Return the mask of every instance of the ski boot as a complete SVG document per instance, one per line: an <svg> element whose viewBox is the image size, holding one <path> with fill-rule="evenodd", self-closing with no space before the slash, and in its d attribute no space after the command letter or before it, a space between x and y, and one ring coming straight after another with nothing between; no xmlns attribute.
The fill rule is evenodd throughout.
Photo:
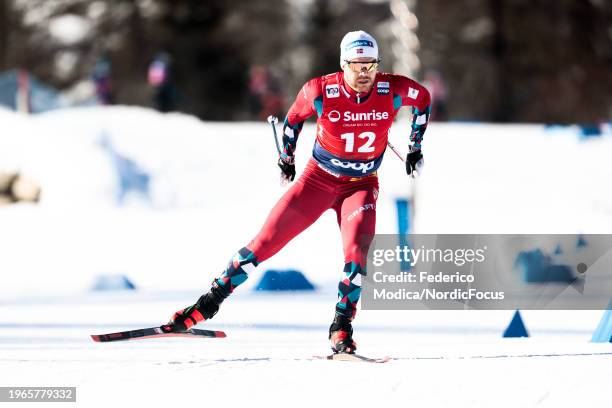
<svg viewBox="0 0 612 408"><path fill-rule="evenodd" d="M354 354L357 348L356 344L352 338L353 331L351 323L352 319L342 315L336 315L329 329L329 338L331 341L331 348L334 353L343 353Z"/></svg>
<svg viewBox="0 0 612 408"><path fill-rule="evenodd" d="M202 321L211 319L219 310L219 306L225 298L219 288L213 287L209 292L201 296L195 304L176 312L172 317L170 321L166 326L168 331L177 332L183 332L188 330L197 324Z"/></svg>

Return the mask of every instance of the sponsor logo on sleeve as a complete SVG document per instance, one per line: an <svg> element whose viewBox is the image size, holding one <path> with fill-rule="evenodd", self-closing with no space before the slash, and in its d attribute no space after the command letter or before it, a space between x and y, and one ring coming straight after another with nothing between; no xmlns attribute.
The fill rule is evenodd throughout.
<svg viewBox="0 0 612 408"><path fill-rule="evenodd" d="M418 89L413 89L415 88L410 87L408 91L408 97L414 99L415 99L418 97L419 91Z"/></svg>
<svg viewBox="0 0 612 408"><path fill-rule="evenodd" d="M326 88L326 96L329 98L336 98L340 96L339 89L339 85L335 84L336 85L327 85Z"/></svg>

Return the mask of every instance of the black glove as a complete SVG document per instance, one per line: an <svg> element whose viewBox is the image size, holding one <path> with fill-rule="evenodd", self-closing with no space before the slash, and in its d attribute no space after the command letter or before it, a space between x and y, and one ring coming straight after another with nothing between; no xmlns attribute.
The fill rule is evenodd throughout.
<svg viewBox="0 0 612 408"><path fill-rule="evenodd" d="M406 163L406 170L407 174L414 178L421 170L424 164L423 155L420 149L417 149L410 145L409 152L407 155L405 165Z"/></svg>
<svg viewBox="0 0 612 408"><path fill-rule="evenodd" d="M285 182L289 182L294 180L296 173L294 161L294 156L290 156L283 153L279 158L278 165L281 170L281 179Z"/></svg>

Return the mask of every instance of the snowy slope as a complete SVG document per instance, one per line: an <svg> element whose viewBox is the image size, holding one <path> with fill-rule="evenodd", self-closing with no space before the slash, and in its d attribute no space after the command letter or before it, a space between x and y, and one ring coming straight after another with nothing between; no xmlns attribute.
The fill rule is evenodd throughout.
<svg viewBox="0 0 612 408"><path fill-rule="evenodd" d="M223 267L232 254L251 239L284 189L280 186L269 124L263 123L207 123L182 114L163 115L140 107L75 108L31 117L0 111L4 131L0 136L0 169L18 169L39 181L44 189L39 206L22 205L0 208L0 247L6 250L1 264L7 271L0 292L7 296L50 291L61 293L87 288L98 273L125 273L143 288L185 288L193 284L206 285ZM415 182L406 177L402 163L389 151L380 171L381 195L378 201L377 233L396 233L395 198L416 194L415 232L429 233L604 233L612 231L612 199L607 190L612 171L607 162L612 149L612 137L580 141L574 131L548 132L540 125L431 124L424 145L426 165L423 177ZM338 231L334 215L330 212L262 267L298 267L319 285L334 285L343 262ZM127 157L150 176L150 203L144 202L136 193L128 193L125 207L116 206L119 182L116 154ZM298 168L302 168L310 155L314 134L313 126L305 126L297 151ZM390 139L404 152L408 121L399 122Z"/></svg>
<svg viewBox="0 0 612 408"><path fill-rule="evenodd" d="M310 360L312 356L327 354L327 329L333 310L334 294L261 295L241 290L241 294L226 303L218 316L203 327L226 330L228 338L197 340L188 339L150 340L112 344L99 344L90 341L87 335L156 324L160 318L198 296L197 292L110 295L67 298L62 301L6 304L0 306L0 360L4 386L76 386L78 407L126 406L202 404L206 406L305 407L349 404L356 407L376 406L489 407L554 407L584 404L594 407L610 407L612 396L605 390L612 371L612 345L587 342L601 312L525 312L525 322L532 336L528 339L501 339L501 333L512 315L510 311L470 312L387 312L361 311L355 325L355 336L362 353L372 356L390 355L393 360L383 365Z"/></svg>
<svg viewBox="0 0 612 408"><path fill-rule="evenodd" d="M512 407L611 406L612 398L606 387L612 375L612 345L589 343L602 311L526 311L522 314L532 338L503 340L501 334L513 315L511 311L360 311L354 327L360 352L372 356L391 355L392 361L383 365L314 361L310 357L328 353L327 332L336 298L335 288L342 261L337 225L330 212L261 268L298 267L320 287L315 293L265 294L250 291L259 278L258 271L205 327L226 330L228 338L155 340L115 344L94 344L87 335L159 324L178 309L195 300L236 250L250 239L284 189L279 186L270 129L264 123L206 123L180 114L162 115L140 108L117 107L59 111L29 118L0 110L0 169L19 170L39 181L44 189L41 204L0 207L0 377L2 386L77 386L77 404L57 404L84 407L170 405L298 407L327 406ZM520 232L609 233L612 226L612 199L609 194L611 137L581 141L572 129L552 133L539 126L500 126L477 124L433 124L425 137L426 171L416 184L405 176L402 163L389 153L380 171L381 193L378 203L378 233L396 232L395 198L417 194L416 231L420 232ZM132 193L124 206L117 206L118 185L117 154L129 158L151 176L150 203ZM85 291L100 273L125 273L142 290L119 293L94 293ZM298 150L298 167L303 167L313 142L313 127L306 125ZM400 122L391 137L401 149L408 124Z"/></svg>

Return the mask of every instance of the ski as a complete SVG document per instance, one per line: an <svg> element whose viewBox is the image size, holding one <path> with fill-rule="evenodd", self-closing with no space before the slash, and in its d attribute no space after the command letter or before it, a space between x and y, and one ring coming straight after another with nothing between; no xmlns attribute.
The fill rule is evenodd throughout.
<svg viewBox="0 0 612 408"><path fill-rule="evenodd" d="M165 325L163 326L131 330L121 332L93 335L90 337L96 342L109 342L129 340L134 340L151 338L174 337L207 338L222 338L227 336L223 331L217 331L197 329L190 329L184 332L177 332L169 331L169 326Z"/></svg>
<svg viewBox="0 0 612 408"><path fill-rule="evenodd" d="M320 359L340 361L358 362L375 363L385 363L389 361L391 357L387 356L380 358L371 358L363 356L358 354L340 353L335 353L330 355L324 356L315 356L315 359Z"/></svg>

